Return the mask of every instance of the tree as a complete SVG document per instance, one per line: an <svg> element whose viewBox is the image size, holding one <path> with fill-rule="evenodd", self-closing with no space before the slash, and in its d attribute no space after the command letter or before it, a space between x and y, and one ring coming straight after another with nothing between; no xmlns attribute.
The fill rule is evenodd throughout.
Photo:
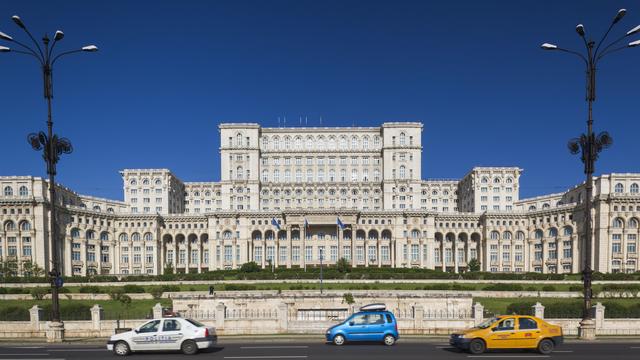
<svg viewBox="0 0 640 360"><path fill-rule="evenodd" d="M343 296L343 297L344 302L350 305L356 302L355 301L353 295L350 293L345 293Z"/></svg>
<svg viewBox="0 0 640 360"><path fill-rule="evenodd" d="M341 258L337 261L336 266L337 271L341 273L346 273L351 271L351 265L349 261L345 257Z"/></svg>
<svg viewBox="0 0 640 360"><path fill-rule="evenodd" d="M240 269L241 272L246 273L260 272L260 267L255 261L251 261L243 264Z"/></svg>
<svg viewBox="0 0 640 360"><path fill-rule="evenodd" d="M163 272L163 274L167 275L171 275L174 274L174 269L171 263L166 263Z"/></svg>
<svg viewBox="0 0 640 360"><path fill-rule="evenodd" d="M44 269L40 268L38 264L33 262L29 260L22 263L22 272L25 277L40 277L44 275Z"/></svg>
<svg viewBox="0 0 640 360"><path fill-rule="evenodd" d="M471 259L468 263L468 271L471 272L476 272L480 271L480 262L475 258L473 259Z"/></svg>

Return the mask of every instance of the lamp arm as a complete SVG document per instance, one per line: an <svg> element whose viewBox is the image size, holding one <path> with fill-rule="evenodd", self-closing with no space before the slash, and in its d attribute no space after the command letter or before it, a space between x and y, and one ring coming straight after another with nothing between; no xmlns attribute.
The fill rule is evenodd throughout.
<svg viewBox="0 0 640 360"><path fill-rule="evenodd" d="M32 35L29 30L25 27L22 27L22 28L27 34L36 46L40 55L43 58L41 59L45 59L45 57L41 47L39 44Z"/></svg>
<svg viewBox="0 0 640 360"><path fill-rule="evenodd" d="M21 54L32 56L35 58L42 64L42 62L40 58L35 54L31 52L24 51L18 50L13 50L12 48L11 52Z"/></svg>
<svg viewBox="0 0 640 360"><path fill-rule="evenodd" d="M53 65L60 57L62 57L66 55L76 53L84 51L80 49L81 50L74 50L63 52L54 57L54 58L51 62L52 67Z"/></svg>
<svg viewBox="0 0 640 360"><path fill-rule="evenodd" d="M596 61L601 58L605 55L607 54L607 50L621 41L627 37L627 35L625 34L609 44L603 48L599 55L597 49L596 52L594 54L594 60Z"/></svg>
<svg viewBox="0 0 640 360"><path fill-rule="evenodd" d="M621 46L607 51L603 51L603 53L597 57L596 61L598 61L605 56L606 56L615 52L628 48L628 46Z"/></svg>
<svg viewBox="0 0 640 360"><path fill-rule="evenodd" d="M606 39L608 35L614 26L616 22L612 22L608 29L603 36L599 42L595 50L594 54L594 58L596 58L598 53L598 51Z"/></svg>
<svg viewBox="0 0 640 360"><path fill-rule="evenodd" d="M53 53L54 48L58 41L54 39L53 43L52 44L50 49L49 50L48 57L50 60Z"/></svg>
<svg viewBox="0 0 640 360"><path fill-rule="evenodd" d="M20 46L25 49L31 54L37 58L41 63L44 61L33 49L22 43L14 39L12 42ZM12 51L16 52L18 51L14 50Z"/></svg>
<svg viewBox="0 0 640 360"><path fill-rule="evenodd" d="M575 51L562 48L557 48L556 50L564 52L577 56L582 59L587 67L589 66L589 62L586 57L578 52Z"/></svg>

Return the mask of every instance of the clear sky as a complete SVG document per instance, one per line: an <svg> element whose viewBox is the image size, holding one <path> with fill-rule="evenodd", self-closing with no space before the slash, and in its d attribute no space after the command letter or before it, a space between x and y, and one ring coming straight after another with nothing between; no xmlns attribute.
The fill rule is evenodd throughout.
<svg viewBox="0 0 640 360"><path fill-rule="evenodd" d="M584 22L588 33L599 39L619 8L627 8L629 12L613 33L622 34L640 23L640 5L637 1L597 0L565 1L365 1L345 0L239 1L45 1L1 0L0 5L0 31L27 40L9 18L18 13L36 36L59 29L66 31L59 50L95 43L100 49L99 53L74 55L59 61L54 71L54 131L71 139L76 150L60 162L58 181L83 194L122 199L122 183L118 171L124 168L169 168L184 181L215 181L219 179L219 134L216 126L221 122L258 122L265 126L278 126L278 117L287 117L287 125L299 125L299 116L308 117L309 126L337 126L376 126L386 121L423 121L423 178L460 178L474 166L519 166L525 170L521 180L521 198L562 191L583 180L582 163L565 149L567 140L585 131L584 68L576 57L539 50L540 43L547 41L578 49L583 46L573 27ZM43 160L26 143L26 134L45 128L46 112L39 69L32 58L0 52L0 175L46 175ZM613 54L600 64L595 115L595 130L607 129L614 137L614 146L601 155L596 172L640 172L639 121L640 47Z"/></svg>

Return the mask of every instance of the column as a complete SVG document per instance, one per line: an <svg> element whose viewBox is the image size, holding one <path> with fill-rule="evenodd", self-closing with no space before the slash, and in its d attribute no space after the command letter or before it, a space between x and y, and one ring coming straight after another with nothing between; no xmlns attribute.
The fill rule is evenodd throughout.
<svg viewBox="0 0 640 360"><path fill-rule="evenodd" d="M453 253L454 269L454 273L458 273L458 265L459 267L458 260L458 234L454 234L453 245Z"/></svg>
<svg viewBox="0 0 640 360"><path fill-rule="evenodd" d="M159 303L155 304L152 309L153 313L153 317L154 319L158 319L162 318L162 305Z"/></svg>
<svg viewBox="0 0 640 360"><path fill-rule="evenodd" d="M291 234L291 225L287 225L286 229L287 239L287 257L286 266L287 268L291 268L292 262L292 250L293 246Z"/></svg>
<svg viewBox="0 0 640 360"><path fill-rule="evenodd" d="M572 273L576 273L580 271L580 260L578 242L579 237L576 233L571 235L572 247Z"/></svg>
<svg viewBox="0 0 640 360"><path fill-rule="evenodd" d="M301 240L300 238L301 244L300 250L301 258L301 263L303 268L306 269L306 246L307 228L304 224L304 219L303 221L302 228L300 232Z"/></svg>
<svg viewBox="0 0 640 360"><path fill-rule="evenodd" d="M112 266L112 270L111 274L119 274L120 272L120 251L119 244L114 241L114 242L111 243L110 250L110 255Z"/></svg>
<svg viewBox="0 0 640 360"><path fill-rule="evenodd" d="M103 310L101 306L97 304L90 309L91 314L92 328L94 330L100 330L101 320L103 312Z"/></svg>
<svg viewBox="0 0 640 360"><path fill-rule="evenodd" d="M596 329L599 329L604 327L604 323L605 319L604 314L605 316L605 306L604 306L599 302L594 306L595 318L595 323Z"/></svg>
<svg viewBox="0 0 640 360"><path fill-rule="evenodd" d="M35 305L29 309L30 319L31 328L37 332L40 328L40 320L42 316L42 309L37 305Z"/></svg>
<svg viewBox="0 0 640 360"><path fill-rule="evenodd" d="M484 306L479 303L475 303L473 306L473 313L474 325L477 325L484 321Z"/></svg>
<svg viewBox="0 0 640 360"><path fill-rule="evenodd" d="M542 273L547 273L547 267L545 263L545 260L547 256L548 246L546 239L543 239L542 242Z"/></svg>
<svg viewBox="0 0 640 360"><path fill-rule="evenodd" d="M446 234L444 234L441 243L441 247L440 252L441 250L440 258L441 256L441 268L442 272L446 272L445 250L446 248Z"/></svg>
<svg viewBox="0 0 640 360"><path fill-rule="evenodd" d="M541 319L544 319L544 311L545 307L539 302L538 302L532 307L534 311L534 316Z"/></svg>

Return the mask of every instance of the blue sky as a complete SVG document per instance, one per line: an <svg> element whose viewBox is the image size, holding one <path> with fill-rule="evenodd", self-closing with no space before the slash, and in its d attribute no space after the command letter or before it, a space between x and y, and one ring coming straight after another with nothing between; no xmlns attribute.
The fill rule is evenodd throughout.
<svg viewBox="0 0 640 360"><path fill-rule="evenodd" d="M566 141L585 130L584 70L577 58L538 49L546 41L577 49L582 44L573 27L584 22L588 33L599 38L619 8L627 8L629 12L614 32L619 35L640 23L640 5L631 1L305 1L69 1L59 2L3 0L0 4L0 30L26 40L9 18L18 13L36 36L62 28L66 35L60 50L95 43L101 51L62 59L54 70L54 119L56 132L71 139L76 150L59 163L59 181L81 193L122 199L120 168L169 168L184 181L213 181L219 179L219 134L216 126L221 122L258 122L265 126L278 126L278 117L287 117L288 126L297 124L299 116L309 117L309 125L317 126L321 115L325 126L376 126L385 121L423 121L423 178L460 178L474 166L519 166L525 170L521 180L521 198L561 191L583 180L582 163L566 151ZM45 128L46 111L39 69L31 58L3 52L0 57L0 175L45 175L42 159L26 144L26 134ZM595 130L607 129L613 136L616 144L600 156L596 172L640 172L639 115L640 47L612 55L600 64L595 115Z"/></svg>

